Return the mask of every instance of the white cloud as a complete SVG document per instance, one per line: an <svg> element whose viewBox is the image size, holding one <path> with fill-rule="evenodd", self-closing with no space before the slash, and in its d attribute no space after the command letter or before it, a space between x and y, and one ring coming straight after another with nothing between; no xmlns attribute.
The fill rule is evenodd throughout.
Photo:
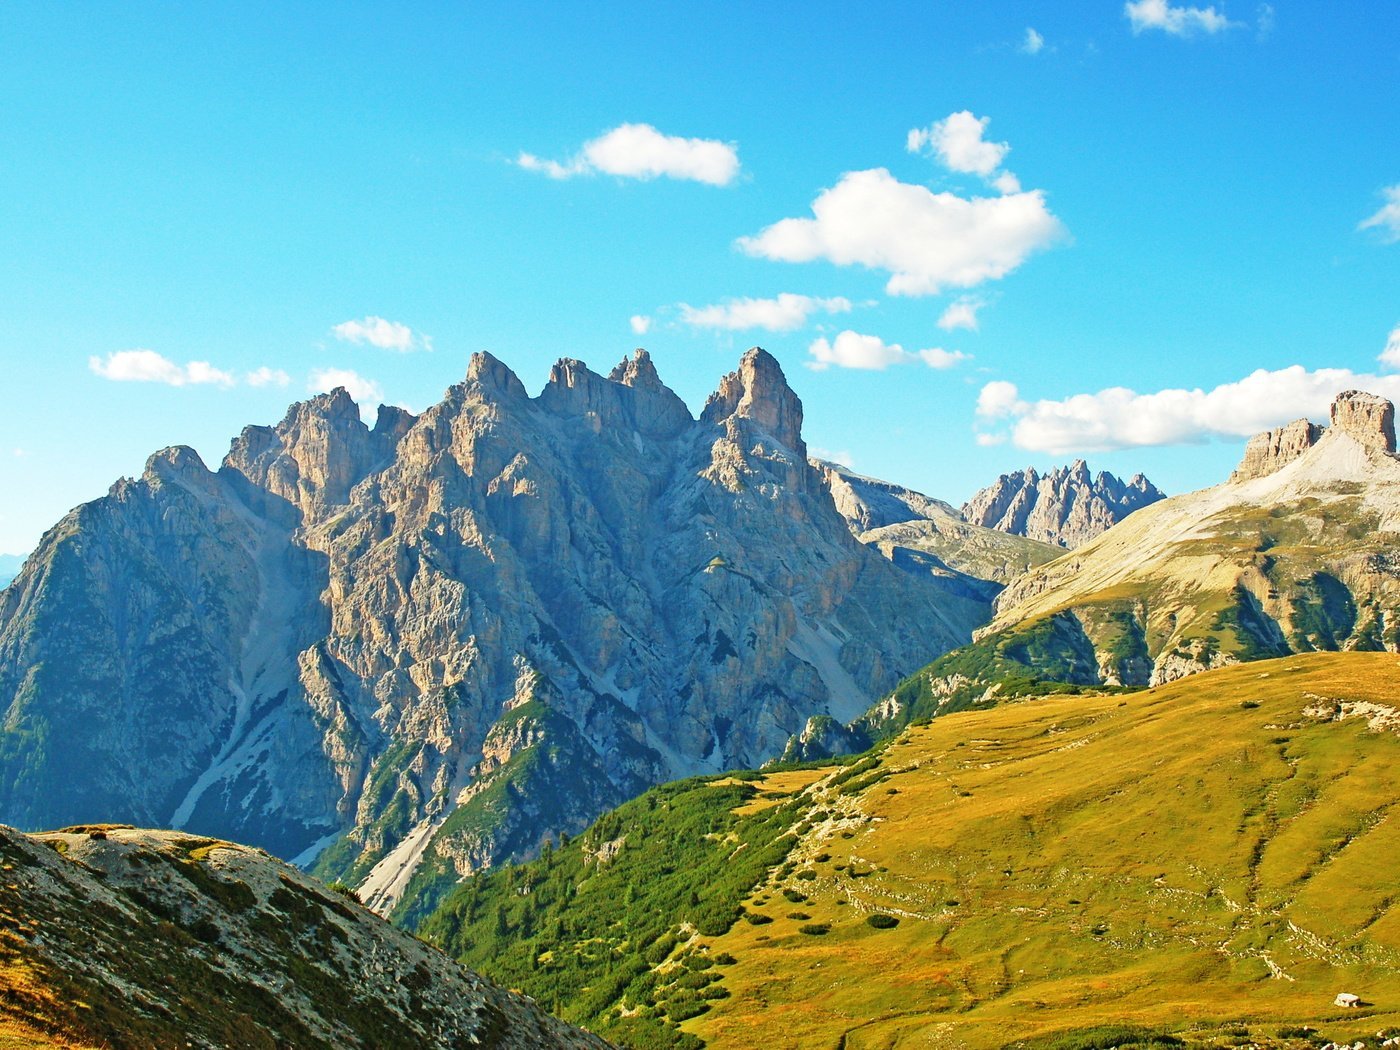
<svg viewBox="0 0 1400 1050"><path fill-rule="evenodd" d="M172 386L205 385L233 386L237 380L231 373L218 369L203 361L193 361L181 366L149 348L110 352L105 359L98 356L89 356L89 367L92 372L109 380L131 382L155 382Z"/></svg>
<svg viewBox="0 0 1400 1050"><path fill-rule="evenodd" d="M285 370L271 368L263 366L245 375L244 380L249 386L258 387L273 385L283 387L289 385L291 378Z"/></svg>
<svg viewBox="0 0 1400 1050"><path fill-rule="evenodd" d="M640 315L633 315L629 321L632 332L638 335L645 335L650 329L653 320L648 316Z"/></svg>
<svg viewBox="0 0 1400 1050"><path fill-rule="evenodd" d="M956 300L945 309L937 322L938 328L948 331L963 329L976 331L978 327L977 313L986 305L985 301L974 297L964 296Z"/></svg>
<svg viewBox="0 0 1400 1050"><path fill-rule="evenodd" d="M1129 19L1133 33L1138 34L1146 30L1159 30L1172 35L1185 37L1197 33L1216 34L1236 25L1214 6L1204 7L1175 6L1167 0L1129 0L1124 7L1124 14Z"/></svg>
<svg viewBox="0 0 1400 1050"><path fill-rule="evenodd" d="M811 205L814 218L786 218L736 243L747 254L780 261L807 262L822 259L840 265L856 264L891 272L885 288L890 295L936 295L946 286L966 288L1012 273L1033 252L1050 246L1066 232L1060 222L1047 208L1042 190L1006 194L995 198L963 198L947 192L935 193L925 187L900 182L882 168L846 173L835 186L823 191Z"/></svg>
<svg viewBox="0 0 1400 1050"><path fill-rule="evenodd" d="M313 370L308 381L308 390L314 393L328 392L337 387L344 387L351 397L361 406L362 412L371 406L383 403L384 397L381 386L375 381L362 376L352 370L332 368Z"/></svg>
<svg viewBox="0 0 1400 1050"><path fill-rule="evenodd" d="M17 447L12 450L13 457L18 458L23 458L27 457L31 454L27 449Z"/></svg>
<svg viewBox="0 0 1400 1050"><path fill-rule="evenodd" d="M976 444L980 447L993 447L1001 445L1005 443L1006 437L1002 435L983 433L979 433L975 435Z"/></svg>
<svg viewBox="0 0 1400 1050"><path fill-rule="evenodd" d="M1382 240L1388 243L1400 242L1400 183L1383 189L1382 193L1387 202L1377 212L1361 222L1358 227L1359 230L1375 229L1379 231Z"/></svg>
<svg viewBox="0 0 1400 1050"><path fill-rule="evenodd" d="M678 304L681 321L691 327L720 329L736 331L757 328L775 332L793 331L804 326L813 313L822 312L828 314L846 313L852 309L852 303L844 297L818 298L789 293L780 293L776 298L764 299L753 298L731 299L723 303L697 308L684 303Z"/></svg>
<svg viewBox="0 0 1400 1050"><path fill-rule="evenodd" d="M1390 332L1385 348L1378 356L1378 360L1385 365L1395 368L1400 368L1400 324Z"/></svg>
<svg viewBox="0 0 1400 1050"><path fill-rule="evenodd" d="M808 445L808 452L811 458L836 463L849 469L854 469L854 461L849 451L841 450L831 450L816 446Z"/></svg>
<svg viewBox="0 0 1400 1050"><path fill-rule="evenodd" d="M1297 365L1273 371L1259 369L1242 379L1210 389L1168 389L1144 395L1120 386L1058 400L1022 401L1015 385L1001 380L986 384L979 395L977 413L985 419L1009 421L1011 441L1022 449L1060 455L1072 452L1106 451L1124 448L1199 443L1212 439L1246 437L1304 416L1319 420L1327 419L1332 398L1345 389L1363 389L1395 400L1400 399L1400 375L1377 376L1344 369L1307 370Z"/></svg>
<svg viewBox="0 0 1400 1050"><path fill-rule="evenodd" d="M584 144L579 154L565 162L546 160L525 152L519 154L516 164L528 170L541 172L556 180L599 173L645 180L660 177L697 181L716 186L729 185L739 173L740 165L735 144L721 141L665 135L649 124L623 124Z"/></svg>
<svg viewBox="0 0 1400 1050"><path fill-rule="evenodd" d="M911 153L931 151L940 163L952 171L990 177L1000 166L1010 148L1010 144L986 141L982 136L991 118L980 118L965 110L953 114L925 129L912 129L907 133L906 148Z"/></svg>
<svg viewBox="0 0 1400 1050"><path fill-rule="evenodd" d="M357 345L369 345L377 348L406 352L422 349L432 350L431 338L416 332L407 325L376 316L370 315L360 319L346 321L331 327L332 334L339 340Z"/></svg>
<svg viewBox="0 0 1400 1050"><path fill-rule="evenodd" d="M831 341L822 336L810 344L808 352L812 359L806 366L816 371L822 371L834 365L841 368L882 371L890 366L922 361L931 368L946 369L969 357L965 353L935 348L907 352L900 344L887 344L878 336L861 334L850 330L843 330Z"/></svg>
<svg viewBox="0 0 1400 1050"><path fill-rule="evenodd" d="M1024 54L1033 55L1037 54L1043 50L1045 43L1043 35L1031 27L1027 27L1023 41L1019 49Z"/></svg>

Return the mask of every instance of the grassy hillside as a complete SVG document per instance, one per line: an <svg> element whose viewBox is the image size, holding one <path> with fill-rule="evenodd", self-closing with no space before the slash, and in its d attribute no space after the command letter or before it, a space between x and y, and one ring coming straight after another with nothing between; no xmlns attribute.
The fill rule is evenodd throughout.
<svg viewBox="0 0 1400 1050"><path fill-rule="evenodd" d="M905 730L881 752L849 766L784 772L763 780L696 782L664 788L691 823L669 835L663 793L604 818L616 823L542 862L475 880L455 896L456 925L442 912L425 928L486 970L537 995L560 950L593 960L571 971L580 988L557 990L565 1016L611 1019L608 1034L642 1045L662 1045L657 1017L714 1047L1101 1046L1178 1038L1192 1045L1306 1045L1305 1026L1330 1039L1369 1037L1400 1022L1399 830L1390 815L1400 800L1400 665L1394 654L1309 654L1225 669L1129 695L1051 696L943 717ZM514 927L551 864L569 873L551 892L576 894L568 906L540 912L566 924L562 942L544 925L520 963ZM625 833L622 850L609 862L584 857ZM1374 1005L1348 1011L1331 1004L1345 990ZM722 903L703 923L682 912ZM464 921L462 902L474 892L476 918ZM743 916L719 933L728 909ZM492 953L514 962L493 970ZM633 1041L626 1025L648 1029Z"/></svg>

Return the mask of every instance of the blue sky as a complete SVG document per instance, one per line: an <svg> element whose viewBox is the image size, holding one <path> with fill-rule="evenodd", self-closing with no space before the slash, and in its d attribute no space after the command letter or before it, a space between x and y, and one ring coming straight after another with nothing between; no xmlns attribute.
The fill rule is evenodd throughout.
<svg viewBox="0 0 1400 1050"><path fill-rule="evenodd" d="M694 411L750 344L774 351L806 405L808 442L870 472L958 502L1003 471L1086 456L1094 468L1146 473L1170 492L1220 481L1252 429L1319 412L1342 385L1400 392L1400 8L1362 3L1114 3L557 5L516 4L324 5L253 14L243 5L8 4L0 9L0 370L6 396L0 428L0 552L25 552L68 507L95 497L165 444L192 444L213 465L243 424L276 422L289 402L352 372L367 394L422 410L463 374L471 351L491 349L537 391L556 357L577 356L602 372L639 344Z"/></svg>

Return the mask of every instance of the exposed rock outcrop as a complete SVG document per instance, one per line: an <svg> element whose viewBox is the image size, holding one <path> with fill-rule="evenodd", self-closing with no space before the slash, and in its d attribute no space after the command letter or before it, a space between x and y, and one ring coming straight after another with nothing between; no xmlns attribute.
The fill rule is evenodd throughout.
<svg viewBox="0 0 1400 1050"><path fill-rule="evenodd" d="M124 1050L206 1050L234 1046L279 1046L313 1050L481 1046L509 1050L604 1050L609 1043L546 1014L535 1002L495 986L428 945L261 851L182 833L87 825L28 837L0 825L0 852L6 876L0 886L0 969L24 979L6 983L0 1014L37 1037L21 1045L92 1045Z"/></svg>
<svg viewBox="0 0 1400 1050"><path fill-rule="evenodd" d="M214 473L187 449L158 454L140 479L119 482L107 497L76 509L49 532L15 584L0 595L0 818L28 828L102 819L181 827L261 845L363 887L375 907L418 906L468 870L533 852L547 836L580 831L598 812L664 779L764 762L815 714L848 721L910 670L963 641L988 613L988 593L970 593L966 574L903 571L853 537L802 443L802 406L773 357L751 349L695 420L640 350L603 377L576 360L560 360L537 398L494 356L474 355L464 380L419 416L385 408L371 430L343 389L293 406L278 426L246 428Z"/></svg>
<svg viewBox="0 0 1400 1050"><path fill-rule="evenodd" d="M1092 478L1083 459L1041 475L1030 467L1018 473L1001 475L995 483L979 491L962 507L962 515L968 522L1066 548L1075 548L1094 539L1133 512L1164 498L1164 494L1140 473L1125 482L1105 471Z"/></svg>
<svg viewBox="0 0 1400 1050"><path fill-rule="evenodd" d="M1272 474L1299 457L1316 444L1325 429L1304 418L1254 436L1248 441L1241 463L1229 479L1234 482L1246 481Z"/></svg>

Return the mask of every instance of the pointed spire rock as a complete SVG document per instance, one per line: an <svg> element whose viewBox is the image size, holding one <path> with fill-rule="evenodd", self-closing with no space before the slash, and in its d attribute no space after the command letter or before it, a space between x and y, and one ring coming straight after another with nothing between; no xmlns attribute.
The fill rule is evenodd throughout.
<svg viewBox="0 0 1400 1050"><path fill-rule="evenodd" d="M701 417L704 422L718 423L732 416L750 420L785 446L806 456L805 447L801 435L803 412L801 401L788 385L785 375L777 359L760 347L753 347L742 356L738 370L725 376L707 403Z"/></svg>

